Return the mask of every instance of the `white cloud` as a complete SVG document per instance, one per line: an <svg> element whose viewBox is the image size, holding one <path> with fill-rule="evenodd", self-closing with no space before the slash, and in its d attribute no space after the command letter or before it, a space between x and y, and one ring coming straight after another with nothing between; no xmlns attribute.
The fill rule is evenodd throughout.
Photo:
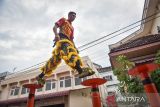
<svg viewBox="0 0 160 107"><path fill-rule="evenodd" d="M75 28L75 40L76 46L80 46L110 33L136 21L141 19L143 7L144 0L118 0L120 1L114 0L100 0L102 1L96 0L40 0L42 1L36 0L1 0L0 3L0 50L1 48L0 55L0 60L2 60L0 68L0 72L13 68L15 65L19 70L25 67L30 66L48 59L51 55L53 42L52 42L54 35L52 31L52 27L54 26L55 21L62 17L67 17L68 11L73 10L77 12L77 17L73 24ZM114 38L108 41L82 52L81 51L81 55L89 55L93 60L100 59L95 62L104 65L110 65L107 55L107 52L109 52L108 45L120 40L129 34L124 34L114 39ZM106 54L106 59L104 58Z"/></svg>

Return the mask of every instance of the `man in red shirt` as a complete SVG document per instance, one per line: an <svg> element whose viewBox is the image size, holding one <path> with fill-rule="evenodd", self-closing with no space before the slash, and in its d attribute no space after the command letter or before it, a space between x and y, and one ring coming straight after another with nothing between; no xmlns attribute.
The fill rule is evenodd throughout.
<svg viewBox="0 0 160 107"><path fill-rule="evenodd" d="M44 84L45 81L44 76L48 76L52 74L52 73L57 67L60 63L62 58L64 60L66 64L70 66L72 69L77 71L78 73L79 78L83 78L84 77L93 75L95 73L92 69L88 68L82 68L82 63L81 59L78 54L78 52L73 41L74 35L73 37L74 29L72 25L73 20L74 21L76 17L76 13L74 12L69 12L68 15L68 19L62 18L56 22L54 28L53 26L53 31L55 35L56 46L52 53L52 56L42 68L41 67L42 73L36 77L38 83L43 84ZM59 34L57 31L59 27Z"/></svg>

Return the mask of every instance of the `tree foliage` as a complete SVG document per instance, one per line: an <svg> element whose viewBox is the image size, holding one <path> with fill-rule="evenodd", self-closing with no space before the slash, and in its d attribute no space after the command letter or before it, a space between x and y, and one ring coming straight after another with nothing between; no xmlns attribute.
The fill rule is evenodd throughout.
<svg viewBox="0 0 160 107"><path fill-rule="evenodd" d="M123 55L121 55L117 57L116 60L118 62L118 66L113 70L114 76L115 74L120 82L119 89L121 93L139 93L143 92L143 87L142 83L141 83L139 78L135 77L132 77L128 75L128 70L134 67L136 65L133 62L129 61L127 57Z"/></svg>
<svg viewBox="0 0 160 107"><path fill-rule="evenodd" d="M134 67L135 66L134 62L129 61L127 57L123 55L121 55L117 57L116 60L118 64L118 66L113 70L114 76L115 74L120 82L119 87L120 92L125 93L140 93L144 92L143 84L142 83L140 79L136 77L132 77L128 75L128 70ZM160 92L160 69L159 69L155 70L155 71L151 73L151 78L152 80L155 84L157 88L158 92ZM160 64L160 49L156 55L156 57L154 63Z"/></svg>
<svg viewBox="0 0 160 107"><path fill-rule="evenodd" d="M160 93L160 68L151 73L151 77L153 82L154 82L159 93ZM156 55L156 58L155 63L160 64L160 50L159 50Z"/></svg>

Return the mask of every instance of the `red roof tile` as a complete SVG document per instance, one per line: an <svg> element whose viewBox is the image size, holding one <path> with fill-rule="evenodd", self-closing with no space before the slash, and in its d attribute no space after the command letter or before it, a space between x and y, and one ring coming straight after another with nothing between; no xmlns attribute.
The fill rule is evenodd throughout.
<svg viewBox="0 0 160 107"><path fill-rule="evenodd" d="M160 34L154 34L156 35L151 35L139 38L129 42L125 44L123 44L118 47L111 49L111 53L124 50L136 47L149 44L157 42L160 42Z"/></svg>

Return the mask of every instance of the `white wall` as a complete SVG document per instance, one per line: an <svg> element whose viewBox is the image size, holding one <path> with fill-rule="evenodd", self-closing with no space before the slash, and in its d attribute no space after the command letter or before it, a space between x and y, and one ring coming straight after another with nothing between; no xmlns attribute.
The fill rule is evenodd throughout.
<svg viewBox="0 0 160 107"><path fill-rule="evenodd" d="M102 78L103 77L111 75L113 80L109 81L108 80L105 84L105 88L107 89L107 92L112 92L110 91L114 92L118 92L118 87L119 81L117 79L117 75L116 77L113 73L113 71L107 71L102 73L101 74ZM106 94L107 94L107 93L106 92Z"/></svg>
<svg viewBox="0 0 160 107"><path fill-rule="evenodd" d="M92 104L92 102L90 94L90 89L82 89L84 90L79 90L71 91L69 99L69 107L93 107Z"/></svg>
<svg viewBox="0 0 160 107"><path fill-rule="evenodd" d="M10 90L9 85L7 86L3 86L2 88L3 92L1 92L1 100L3 100L7 99L10 93Z"/></svg>
<svg viewBox="0 0 160 107"><path fill-rule="evenodd" d="M157 28L157 26L160 26L160 17L158 18L156 18L153 23L153 25L151 31L152 34L157 34L158 33ZM160 13L156 15L157 16L155 17L160 16ZM160 9L160 4L159 7Z"/></svg>

